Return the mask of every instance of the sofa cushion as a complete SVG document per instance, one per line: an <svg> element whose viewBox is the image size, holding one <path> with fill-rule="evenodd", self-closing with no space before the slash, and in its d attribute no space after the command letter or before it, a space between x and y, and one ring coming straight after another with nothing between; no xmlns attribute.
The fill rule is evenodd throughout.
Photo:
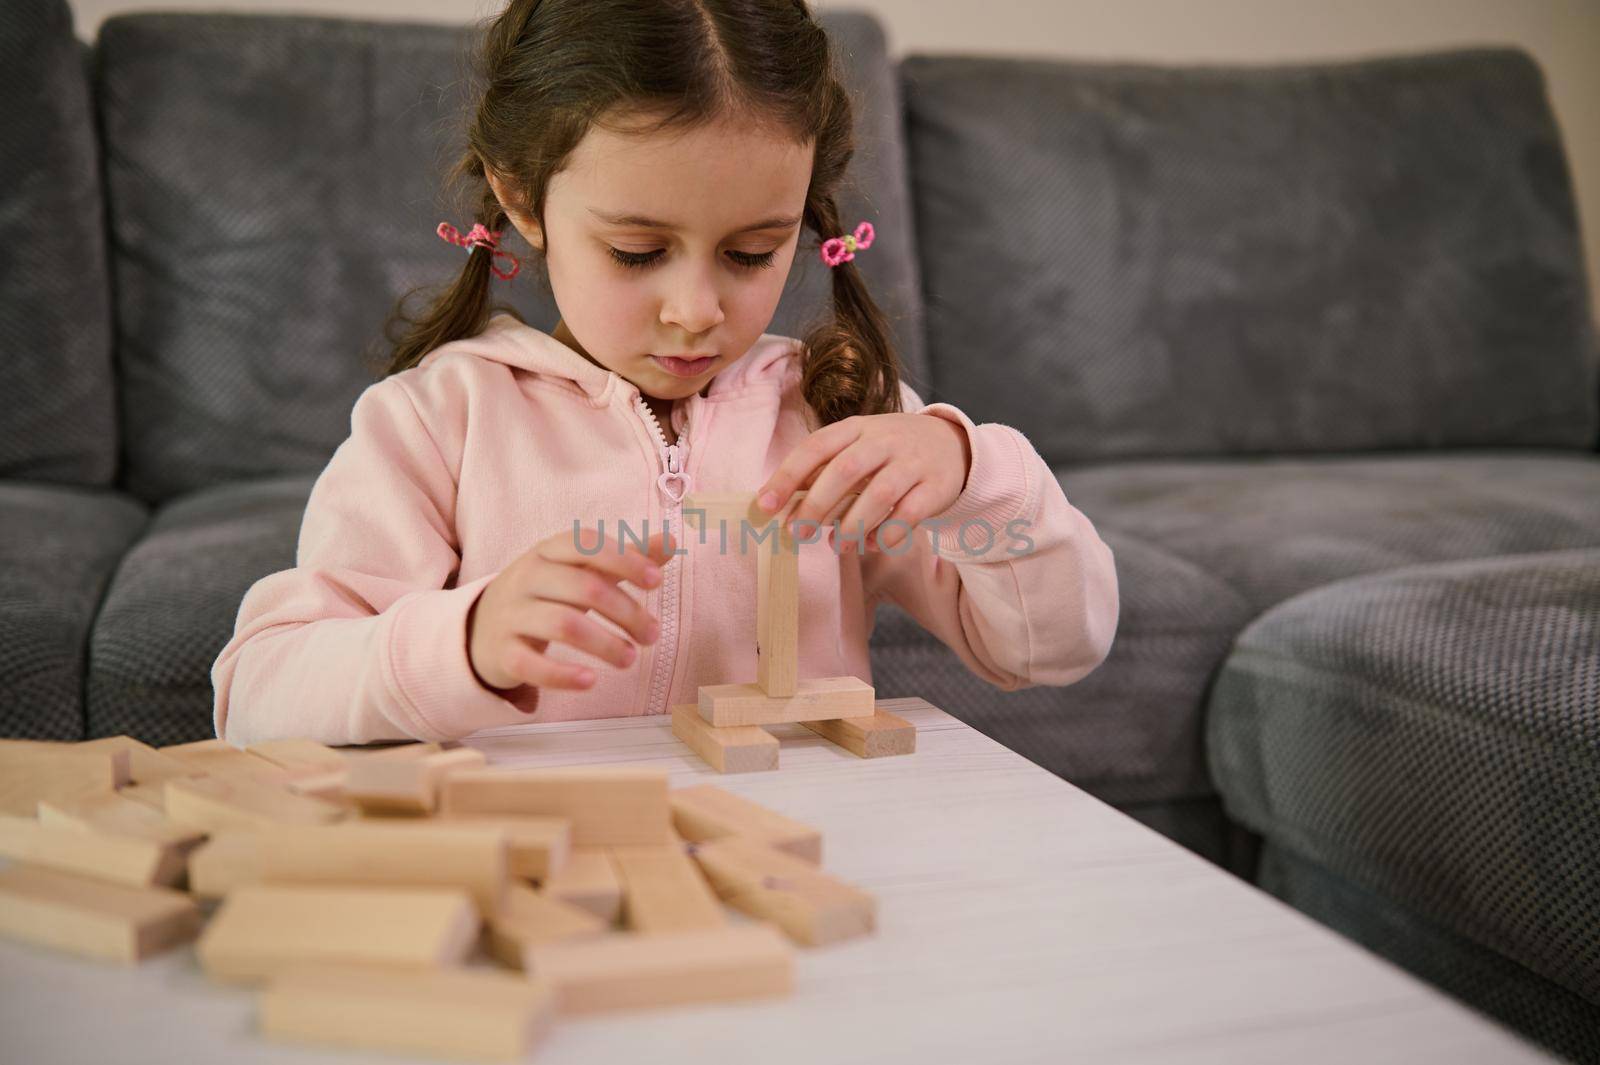
<svg viewBox="0 0 1600 1065"><path fill-rule="evenodd" d="M1104 531L1109 528L1129 533L1203 569L1250 604L1252 616L1300 592L1343 578L1424 562L1600 546L1600 455L1530 451L1526 452L1442 452L1423 455L1239 459L1222 461L1134 462L1060 471L1066 495Z"/></svg>
<svg viewBox="0 0 1600 1065"><path fill-rule="evenodd" d="M112 484L117 456L111 354L112 324L99 159L83 46L74 35L72 11L64 0L6 0L4 18L0 18L0 161L0 248L0 433L0 478L100 486Z"/></svg>
<svg viewBox="0 0 1600 1065"><path fill-rule="evenodd" d="M465 146L463 124L471 27L277 15L162 12L113 15L100 26L97 99L105 142L118 300L118 348L130 491L151 502L236 479L320 470L346 433L354 397L379 375L389 353L382 327L400 295L416 287L448 284L461 271L462 251L434 234L440 220L469 227L441 180ZM881 31L868 15L843 13L821 20L837 34L852 85L863 93L860 185L841 205L848 218L882 221L881 236L861 261L916 368L922 363L899 117ZM831 304L831 274L819 260L795 272L773 330L794 328ZM525 269L509 284L497 280L490 296L546 329L558 318L539 269Z"/></svg>
<svg viewBox="0 0 1600 1065"><path fill-rule="evenodd" d="M314 476L297 475L206 489L167 503L155 514L146 532L127 554L110 587L91 636L87 696L87 737L127 734L157 746L213 738L211 666L232 633L244 594L261 576L294 566L299 529Z"/></svg>
<svg viewBox="0 0 1600 1065"><path fill-rule="evenodd" d="M1600 1005L1600 680L1600 548L1416 566L1335 583L1289 600L1258 618L1243 632L1215 682L1208 705L1208 745L1213 774L1230 814L1291 854L1431 918L1434 922Z"/></svg>
<svg viewBox="0 0 1600 1065"><path fill-rule="evenodd" d="M106 490L0 481L0 608L0 737L77 741L85 738L83 687L87 646L93 620L119 559L147 521L146 507L131 498Z"/></svg>
<svg viewBox="0 0 1600 1065"><path fill-rule="evenodd" d="M1595 447L1600 420L1595 337L1570 175L1539 67L1520 50L1482 49L1279 67L1169 67L1004 57L908 55L901 68L934 394L962 404L976 420L1005 421L1023 430L1051 463L1183 455L1489 446Z"/></svg>
<svg viewBox="0 0 1600 1065"><path fill-rule="evenodd" d="M1121 804L1182 800L1213 795L1201 746L1201 713L1206 683L1253 611L1235 591L1201 567L1119 528L1101 528L1100 533L1115 555L1120 593L1118 631L1107 660L1082 680L1065 687L1038 686L1000 693L971 673L958 657L897 606L886 601L878 606L870 640L873 681L879 699L918 695L1008 747L1106 801Z"/></svg>

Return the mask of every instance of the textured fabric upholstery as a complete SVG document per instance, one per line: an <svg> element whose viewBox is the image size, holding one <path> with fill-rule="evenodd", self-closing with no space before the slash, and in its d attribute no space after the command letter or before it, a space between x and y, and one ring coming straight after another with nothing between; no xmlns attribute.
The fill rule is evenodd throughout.
<svg viewBox="0 0 1600 1065"><path fill-rule="evenodd" d="M382 324L398 297L415 286L440 284L461 268L461 250L434 234L440 220L468 229L440 182L463 145L469 36L464 27L270 15L131 13L112 16L100 26L98 104L105 139L117 292L118 352L130 491L149 502L239 478L318 471L347 432L353 399L380 374L365 357L383 350ZM920 340L897 103L878 24L860 13L827 14L863 116L859 184L841 204L847 218L868 217L881 224L880 237L861 259L920 381ZM789 295L770 331L795 330L827 307L831 278L813 250L791 277ZM543 328L554 327L558 314L531 262L510 284L496 280L492 295ZM524 254L527 246L508 229L507 249Z"/></svg>
<svg viewBox="0 0 1600 1065"><path fill-rule="evenodd" d="M0 626L0 737L75 741L85 738L83 707L86 644L98 607L120 559L147 521L146 507L110 490L37 484L9 479L0 483Z"/></svg>
<svg viewBox="0 0 1600 1065"><path fill-rule="evenodd" d="M242 598L250 585L266 574L294 566L299 527L314 476L292 475L226 485L196 492L170 502L156 512L143 536L128 552L106 594L89 646L90 675L86 698L88 738L125 733L157 746L213 738L210 668L232 632Z"/></svg>
<svg viewBox="0 0 1600 1065"><path fill-rule="evenodd" d="M71 11L63 0L7 0L0 22L0 205L0 421L0 478L109 487L115 471L117 448L111 356L110 296L98 150L85 66L85 47L74 37Z"/></svg>
<svg viewBox="0 0 1600 1065"><path fill-rule="evenodd" d="M1524 52L1474 49L1350 62L1233 69L1158 67L1005 57L907 56L901 71L935 394L963 405L976 420L1015 420L1051 463L1184 455L1493 446L1595 447L1600 418L1594 330L1570 176L1539 68Z"/></svg>
<svg viewBox="0 0 1600 1065"><path fill-rule="evenodd" d="M1421 914L1467 942L1492 951L1589 1002L1600 1020L1600 701L1600 547L1416 566L1329 584L1270 609L1241 633L1211 692L1208 722L1209 759L1229 813L1286 852ZM1590 1031L1600 1047L1600 1025Z"/></svg>

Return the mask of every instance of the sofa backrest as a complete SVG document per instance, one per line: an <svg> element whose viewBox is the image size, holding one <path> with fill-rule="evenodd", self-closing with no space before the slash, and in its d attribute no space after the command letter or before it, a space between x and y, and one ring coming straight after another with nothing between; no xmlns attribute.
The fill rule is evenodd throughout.
<svg viewBox="0 0 1600 1065"><path fill-rule="evenodd" d="M466 230L472 220L451 216L439 183L463 144L472 27L295 16L165 12L113 15L99 30L96 92L105 145L117 296L117 351L125 426L126 488L148 502L233 479L319 469L347 433L354 397L375 378L363 356L382 347L382 326L398 296L417 286L442 284L459 272L462 252L434 234L440 220ZM823 16L842 54L844 72L860 103L859 185L841 204L848 218L879 223L879 243L859 260L891 318L914 371L923 364L897 88L877 22L858 12ZM829 305L828 268L819 261L795 270L771 331L791 333ZM526 268L508 285L497 280L492 299L512 304L539 328L553 328L558 312L539 289L544 272ZM528 250L512 232L513 251Z"/></svg>
<svg viewBox="0 0 1600 1065"><path fill-rule="evenodd" d="M1571 181L1539 67L1518 49L1483 48L1282 67L1189 67L929 55L907 56L901 67L931 371L936 394L963 405L974 418L1016 424L1050 461L1064 464L1146 456L1488 446L1594 448L1600 423L1597 352Z"/></svg>
<svg viewBox="0 0 1600 1065"><path fill-rule="evenodd" d="M0 177L6 208L0 215L0 467L0 478L96 486L111 485L115 473L117 441L111 355L111 307L99 160L83 45L75 38L72 14L65 0L7 0L0 22Z"/></svg>

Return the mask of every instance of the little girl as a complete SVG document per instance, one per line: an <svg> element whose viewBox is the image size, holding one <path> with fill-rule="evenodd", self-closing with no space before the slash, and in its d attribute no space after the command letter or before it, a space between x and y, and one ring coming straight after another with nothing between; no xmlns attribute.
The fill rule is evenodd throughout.
<svg viewBox="0 0 1600 1065"><path fill-rule="evenodd" d="M1073 684L1106 658L1119 614L1113 555L1025 437L1005 424L976 424L949 403L926 405L901 379L885 323L853 261L872 247L870 222L845 231L834 197L853 149L851 103L834 70L828 38L802 0L513 0L488 30L480 60L485 86L458 171L481 190L477 222L465 236L445 222L438 234L467 248L462 276L400 340L387 375L357 397L350 430L311 489L293 568L261 578L244 595L233 635L212 667L216 735L236 745L294 736L337 745L410 738L439 741L517 722L665 713L706 686L756 679L756 550L772 550L774 537L741 552L740 529L683 523L685 493L757 493L767 515L788 509L800 548L798 676L872 678L867 645L879 601L897 603L996 689ZM507 221L542 258L561 318L549 334L489 307L490 285L516 277L521 262L498 245ZM815 248L832 275L833 317L801 340L765 333L800 248Z"/></svg>

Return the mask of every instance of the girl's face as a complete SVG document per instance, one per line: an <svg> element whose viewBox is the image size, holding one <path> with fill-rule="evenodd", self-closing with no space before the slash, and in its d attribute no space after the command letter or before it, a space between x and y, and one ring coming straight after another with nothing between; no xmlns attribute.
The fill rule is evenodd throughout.
<svg viewBox="0 0 1600 1065"><path fill-rule="evenodd" d="M716 375L744 355L772 320L795 254L813 162L813 142L800 144L736 119L686 132L627 135L593 127L549 186L546 199L547 242L536 221L523 212L507 210L508 217L533 247L542 249L561 318L552 335L593 362L626 378L648 397L670 400L702 392ZM686 377L673 374L656 356L715 355L712 363ZM491 172L490 183L503 206L516 201Z"/></svg>

